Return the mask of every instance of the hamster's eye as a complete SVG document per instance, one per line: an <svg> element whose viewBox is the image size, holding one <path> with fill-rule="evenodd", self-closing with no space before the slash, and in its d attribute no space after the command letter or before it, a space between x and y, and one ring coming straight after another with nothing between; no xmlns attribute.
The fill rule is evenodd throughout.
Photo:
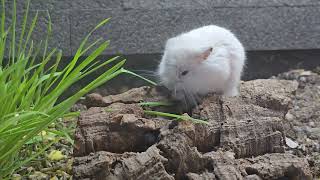
<svg viewBox="0 0 320 180"><path fill-rule="evenodd" d="M188 74L190 72L186 70L182 72L181 75L184 76Z"/></svg>

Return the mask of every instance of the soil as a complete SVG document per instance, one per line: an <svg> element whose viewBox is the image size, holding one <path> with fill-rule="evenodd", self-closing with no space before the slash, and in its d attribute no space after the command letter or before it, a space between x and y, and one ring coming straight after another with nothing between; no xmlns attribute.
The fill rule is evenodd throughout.
<svg viewBox="0 0 320 180"><path fill-rule="evenodd" d="M203 179L246 179L250 180L269 179L312 179L320 176L320 150L319 146L320 134L319 128L320 122L320 76L312 72L300 70L296 70L268 79L264 79L242 82L240 88L240 95L236 97L225 97L213 94L208 95L195 107L186 111L181 103L176 103L169 107L142 107L139 102L154 102L170 100L170 96L160 87L144 87L132 89L122 94L103 97L98 94L89 94L83 103L88 107L88 111L83 111L79 117L75 137L73 172L73 179L80 179L184 179L194 180ZM176 120L146 115L143 110L150 110L183 114L187 113L194 118L206 120L209 124L201 124L186 120Z"/></svg>

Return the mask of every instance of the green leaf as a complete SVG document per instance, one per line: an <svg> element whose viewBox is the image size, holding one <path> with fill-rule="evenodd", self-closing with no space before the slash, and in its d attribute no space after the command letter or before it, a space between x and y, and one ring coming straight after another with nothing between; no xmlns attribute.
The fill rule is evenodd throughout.
<svg viewBox="0 0 320 180"><path fill-rule="evenodd" d="M147 114L151 115L160 116L174 118L177 120L180 120L185 121L189 120L195 123L208 124L210 124L206 121L197 119L184 115L178 115L169 113L154 111L149 111L145 110L144 112Z"/></svg>
<svg viewBox="0 0 320 180"><path fill-rule="evenodd" d="M52 25L49 13L47 14L48 18L47 35L45 39L41 39L39 43L35 43L31 38L35 30L39 15L38 10L28 25L29 0L26 9L23 19L18 30L16 5L16 0L9 1L13 3L11 22L7 27L5 22L10 22L6 19L5 6L5 0L1 0L2 4L0 32L0 140L0 179L9 178L12 173L23 165L28 163L41 154L56 141L53 142L44 147L44 141L54 138L57 140L63 138L73 143L71 126L57 131L48 129L48 126L54 122L58 122L59 118L64 117L73 117L79 115L79 113L69 113L70 108L83 96L96 88L121 74L129 74L140 78L154 85L155 83L143 77L122 68L125 64L125 60L118 60L119 58L115 57L100 63L98 59L108 47L110 42L101 38L90 43L88 43L92 33L107 23L109 19L104 20L92 29L86 37L82 41L73 58L65 61L70 63L60 70L63 53L55 48L51 49L48 46L52 29ZM103 73L95 79L68 97L61 98L75 83L84 78L89 76L99 69L104 69ZM27 146L33 144L41 145L40 150L34 154L30 154L26 155L20 152ZM8 55L9 60L3 67L4 55ZM59 158L52 157L52 159L58 159L64 156L58 153ZM16 39L17 29L21 34ZM45 135L41 134L44 130L48 133ZM87 57L80 57L87 53Z"/></svg>
<svg viewBox="0 0 320 180"><path fill-rule="evenodd" d="M154 107L161 106L171 106L174 104L170 102L142 102L140 103L139 104L139 105L144 106Z"/></svg>

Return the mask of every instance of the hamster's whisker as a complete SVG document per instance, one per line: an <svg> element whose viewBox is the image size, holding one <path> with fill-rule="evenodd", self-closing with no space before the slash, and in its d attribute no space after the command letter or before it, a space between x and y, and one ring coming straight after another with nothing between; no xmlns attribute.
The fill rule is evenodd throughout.
<svg viewBox="0 0 320 180"><path fill-rule="evenodd" d="M191 92L189 92L192 102L193 107L194 106L197 106L197 98L196 100L197 97L195 96L197 95Z"/></svg>
<svg viewBox="0 0 320 180"><path fill-rule="evenodd" d="M164 82L158 78L158 81L157 81L159 85L163 85Z"/></svg>
<svg viewBox="0 0 320 180"><path fill-rule="evenodd" d="M192 106L197 106L197 99L196 101L195 97L193 93L190 93L191 100L192 102Z"/></svg>
<svg viewBox="0 0 320 180"><path fill-rule="evenodd" d="M154 77L158 77L158 75L154 74L143 73L139 73L139 75L146 76Z"/></svg>
<svg viewBox="0 0 320 180"><path fill-rule="evenodd" d="M151 71L147 70L133 70L131 71L140 75L145 74L146 75L153 76L157 76L159 75L155 72L150 70Z"/></svg>
<svg viewBox="0 0 320 180"><path fill-rule="evenodd" d="M183 101L185 108L186 110L188 107L187 101L186 97L184 92Z"/></svg>
<svg viewBox="0 0 320 180"><path fill-rule="evenodd" d="M156 72L151 70L131 70L134 72L144 72L154 74L156 74Z"/></svg>
<svg viewBox="0 0 320 180"><path fill-rule="evenodd" d="M197 104L200 102L201 98L198 94L194 94L194 95L196 99Z"/></svg>
<svg viewBox="0 0 320 180"><path fill-rule="evenodd" d="M185 95L187 99L187 102L190 107L198 105L197 104L197 102L193 94L194 93L192 93L189 91L183 86L183 90L185 91Z"/></svg>
<svg viewBox="0 0 320 180"><path fill-rule="evenodd" d="M186 89L184 85L182 85L183 93L183 98L185 103L185 107L188 108L189 104L188 103L188 91L187 93Z"/></svg>
<svg viewBox="0 0 320 180"><path fill-rule="evenodd" d="M178 67L176 64L166 64L166 66L172 67L176 67L174 68Z"/></svg>

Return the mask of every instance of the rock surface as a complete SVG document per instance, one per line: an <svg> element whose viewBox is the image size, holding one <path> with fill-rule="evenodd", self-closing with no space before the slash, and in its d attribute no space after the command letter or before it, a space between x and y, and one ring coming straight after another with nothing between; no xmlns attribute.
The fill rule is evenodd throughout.
<svg viewBox="0 0 320 180"><path fill-rule="evenodd" d="M75 159L73 167L74 179L196 179L306 179L310 179L320 171L314 167L318 162L300 154L286 146L285 138L289 135L294 141L296 136L290 136L289 132L296 132L287 123L287 114L294 112L302 85L300 81L290 80L268 79L243 82L240 88L240 95L236 97L221 97L213 94L206 96L200 104L189 112L190 116L199 119L206 120L209 124L200 124L185 120L170 120L145 114L144 110L154 110L166 112L177 112L178 103L173 106L160 109L156 107L142 107L138 102L163 101L168 100L166 95L156 88L144 87L132 89L123 94L104 97L97 94L88 95L86 103L89 109L81 114L79 118L74 151Z"/></svg>
<svg viewBox="0 0 320 180"><path fill-rule="evenodd" d="M312 166L312 170L314 174L318 177L320 176L320 110L320 75L316 73L309 71L305 71L301 69L299 70L294 70L289 72L283 73L277 76L278 79L295 80L299 82L299 87L294 98L292 107L285 116L284 129L287 136L291 138L300 145L297 148L291 149L292 153L298 156L307 158L309 162Z"/></svg>

